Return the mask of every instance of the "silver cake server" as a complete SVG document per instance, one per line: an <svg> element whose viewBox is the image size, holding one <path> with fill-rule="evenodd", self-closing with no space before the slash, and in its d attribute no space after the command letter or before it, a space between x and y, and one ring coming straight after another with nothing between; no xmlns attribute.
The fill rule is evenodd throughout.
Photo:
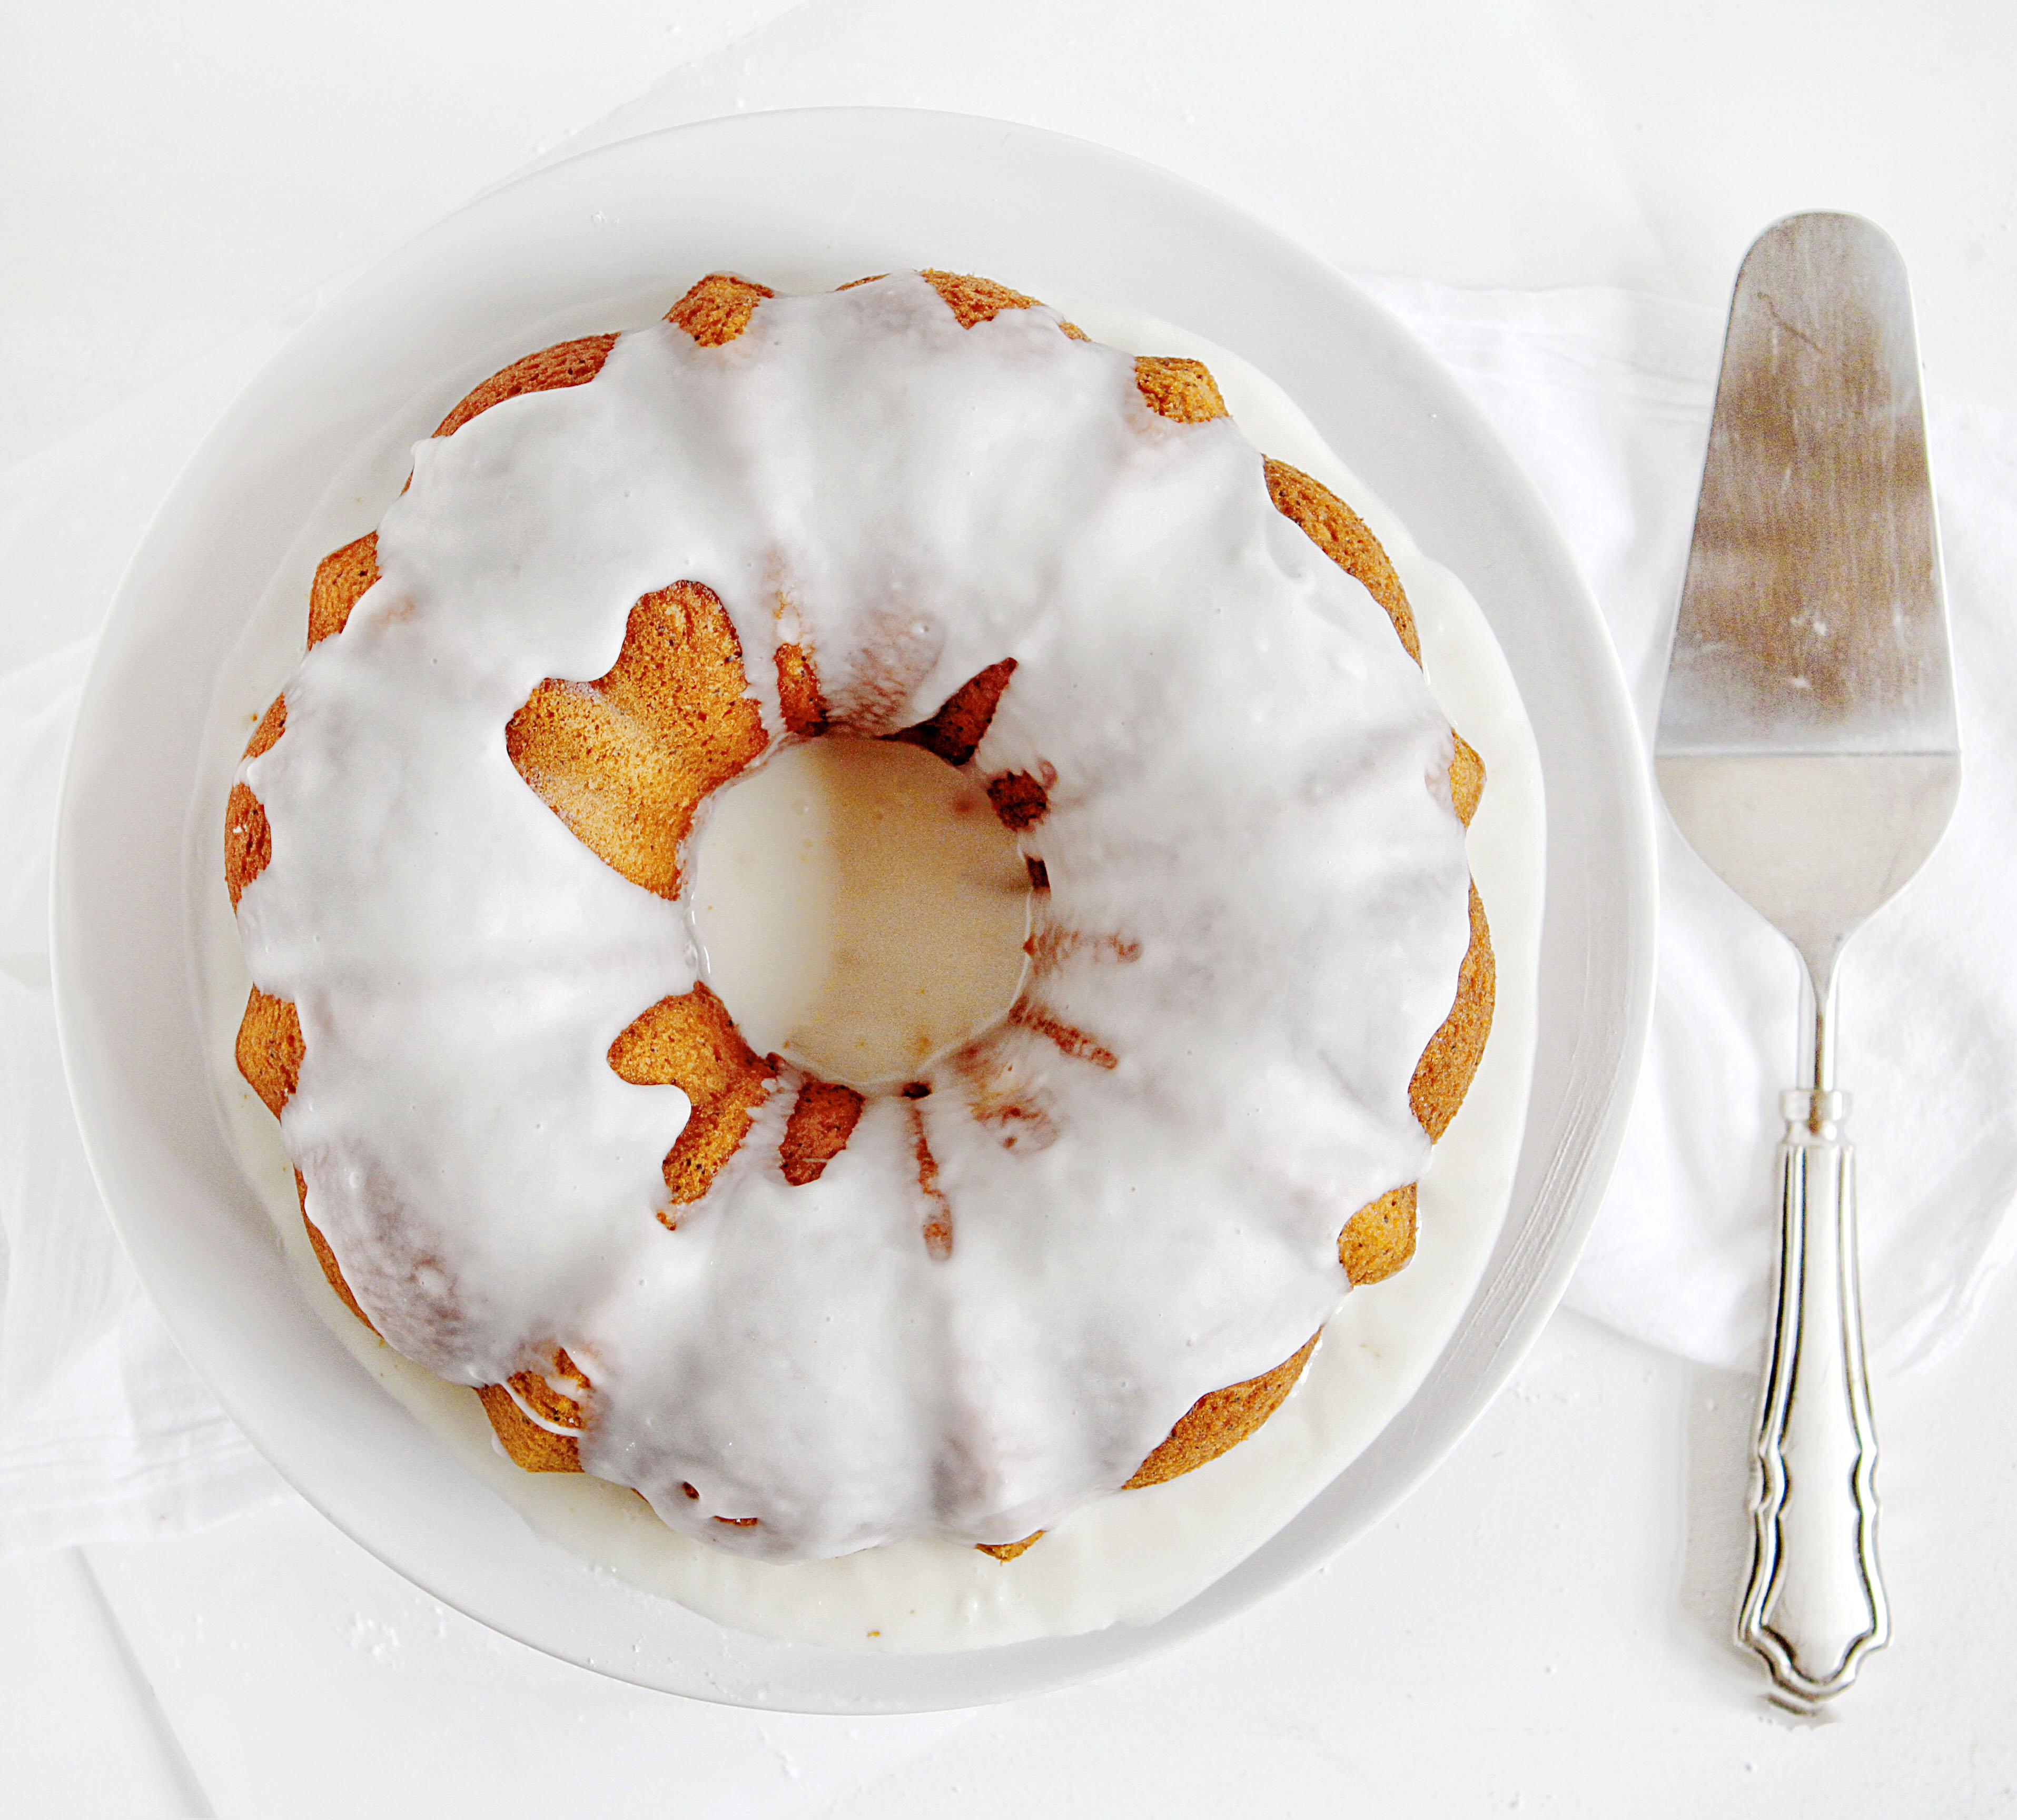
<svg viewBox="0 0 2017 1820"><path fill-rule="evenodd" d="M1837 966L1848 938L1917 872L1946 829L1958 790L1961 760L1911 294L1897 249L1873 224L1847 215L1808 213L1776 223L1750 248L1735 287L1694 533L1657 734L1656 774L1672 818L1698 854L1791 941L1801 960L1803 1017L1798 1088L1781 1096L1786 1128L1779 1152L1782 1233L1777 1316L1756 1440L1752 1570L1737 1621L1737 1641L1762 1656L1781 1702L1806 1710L1846 1688L1890 1630L1876 1547L1876 1456L1860 1328L1853 1152L1842 1135L1850 1100L1835 1084Z"/></svg>

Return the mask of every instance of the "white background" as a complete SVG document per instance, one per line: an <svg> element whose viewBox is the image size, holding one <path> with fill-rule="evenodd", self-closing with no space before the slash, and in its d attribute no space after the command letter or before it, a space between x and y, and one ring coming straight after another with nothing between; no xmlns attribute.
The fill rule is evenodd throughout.
<svg viewBox="0 0 2017 1820"><path fill-rule="evenodd" d="M1932 1376L1877 1386L1885 1441L1885 1549L1899 1638L1824 1723L1776 1714L1724 1639L1745 1543L1742 1467L1753 1392L1744 1380L1682 1365L1565 1316L1443 1472L1329 1569L1179 1653L1096 1684L972 1716L855 1723L732 1713L642 1693L545 1660L433 1605L299 1507L280 1507L197 1536L0 1562L0 1800L10 1811L92 1814L869 1814L1982 1815L2017 1811L2011 1700L2017 1583L2001 1538L2017 1533L2017 1440L2005 1412L2017 1366L2017 1288L2003 1284L1973 1337ZM1520 288L1609 283L1719 305L1749 238L1777 215L1820 206L1870 214L1898 239L1914 274L1931 388L2016 409L2017 7L1759 0L1431 0L1413 5L918 0L362 1L323 5L6 0L0 35L0 470L74 437L99 438L136 532L170 474L124 468L101 419L175 375L193 439L222 399L234 337L312 308L319 292L529 161L635 131L742 109L853 102L927 106L1006 117L1093 138L1182 172L1270 221L1341 268ZM28 655L85 629L36 601L0 593L0 646Z"/></svg>

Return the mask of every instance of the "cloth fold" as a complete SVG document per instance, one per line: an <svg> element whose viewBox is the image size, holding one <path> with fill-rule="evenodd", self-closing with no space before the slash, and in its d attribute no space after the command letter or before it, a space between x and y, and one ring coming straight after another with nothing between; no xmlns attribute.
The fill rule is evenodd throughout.
<svg viewBox="0 0 2017 1820"><path fill-rule="evenodd" d="M0 1551L186 1529L287 1493L182 1363L132 1275L92 1186L63 1087L48 986L47 877L60 756L112 577L189 449L277 338L258 328L67 442L0 475L0 551L10 590L0 648ZM2001 950L1994 907L2017 883L2010 802L2017 797L2017 732L1991 710L2017 684L2017 636L1999 610L2017 580L2017 418L1936 400L1931 427L1958 666L1967 777L1953 830L1920 880L1856 941L1845 970L1841 1063L1862 1174L1867 1325L1881 1361L1894 1368L1933 1361L1964 1333L1984 1287L2017 1240L2016 972ZM1569 1295L1570 1304L1655 1345L1706 1363L1749 1368L1762 1346L1776 1237L1772 1183L1777 1090L1791 1081L1797 973L1790 949L1704 868L1662 818L1660 973L1652 1042L1618 1172ZM1644 727L1656 708L1706 436L1723 323L1716 310L1604 289L1535 294L1468 291L1405 279L1364 281L1429 342L1481 405L1546 497L1597 591Z"/></svg>

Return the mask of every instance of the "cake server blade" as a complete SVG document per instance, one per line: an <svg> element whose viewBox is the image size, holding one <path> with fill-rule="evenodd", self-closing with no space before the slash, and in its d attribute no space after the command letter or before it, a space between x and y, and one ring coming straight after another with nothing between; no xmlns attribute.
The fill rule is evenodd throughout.
<svg viewBox="0 0 2017 1820"><path fill-rule="evenodd" d="M1872 224L1849 215L1808 213L1776 223L1749 250L1735 287L1691 551L1655 741L1655 771L1672 819L1702 858L1789 939L1799 955L1803 1013L1798 1088L1781 1096L1781 1247L1777 1317L1756 1439L1752 1573L1737 1616L1737 1641L1762 1657L1782 1703L1807 1708L1849 1686L1865 1656L1889 1640L1890 1618L1877 1556L1876 1443L1864 1367L1856 1273L1853 1154L1842 1136L1849 1098L1835 1086L1837 964L1849 937L1916 873L1947 828L1958 789L1961 756L1910 287L1896 247Z"/></svg>

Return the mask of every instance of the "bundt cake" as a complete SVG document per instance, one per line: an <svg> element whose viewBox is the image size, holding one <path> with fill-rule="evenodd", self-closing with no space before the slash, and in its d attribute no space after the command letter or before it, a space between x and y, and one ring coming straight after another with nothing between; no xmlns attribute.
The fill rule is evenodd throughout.
<svg viewBox="0 0 2017 1820"><path fill-rule="evenodd" d="M637 1489L671 1527L767 1560L811 1559L935 1533L1011 1558L1086 1500L1190 1472L1250 1434L1286 1396L1342 1294L1398 1269L1414 1249L1415 1182L1476 1070L1492 1018L1492 952L1463 847L1483 771L1427 692L1407 600L1377 541L1329 490L1243 441L1204 365L1105 348L1034 300L983 280L926 270L794 298L723 273L702 279L652 328L562 343L507 366L449 413L375 531L324 559L309 594L307 656L254 731L227 806L226 879L254 983L236 1045L240 1070L280 1122L315 1255L348 1309L408 1357L478 1392L503 1449L530 1472L585 1472ZM750 1047L702 973L683 895L710 797L788 746L820 738L904 741L972 775L1021 850L1030 884L1027 967L1008 1013L895 1083L838 1081Z"/></svg>

